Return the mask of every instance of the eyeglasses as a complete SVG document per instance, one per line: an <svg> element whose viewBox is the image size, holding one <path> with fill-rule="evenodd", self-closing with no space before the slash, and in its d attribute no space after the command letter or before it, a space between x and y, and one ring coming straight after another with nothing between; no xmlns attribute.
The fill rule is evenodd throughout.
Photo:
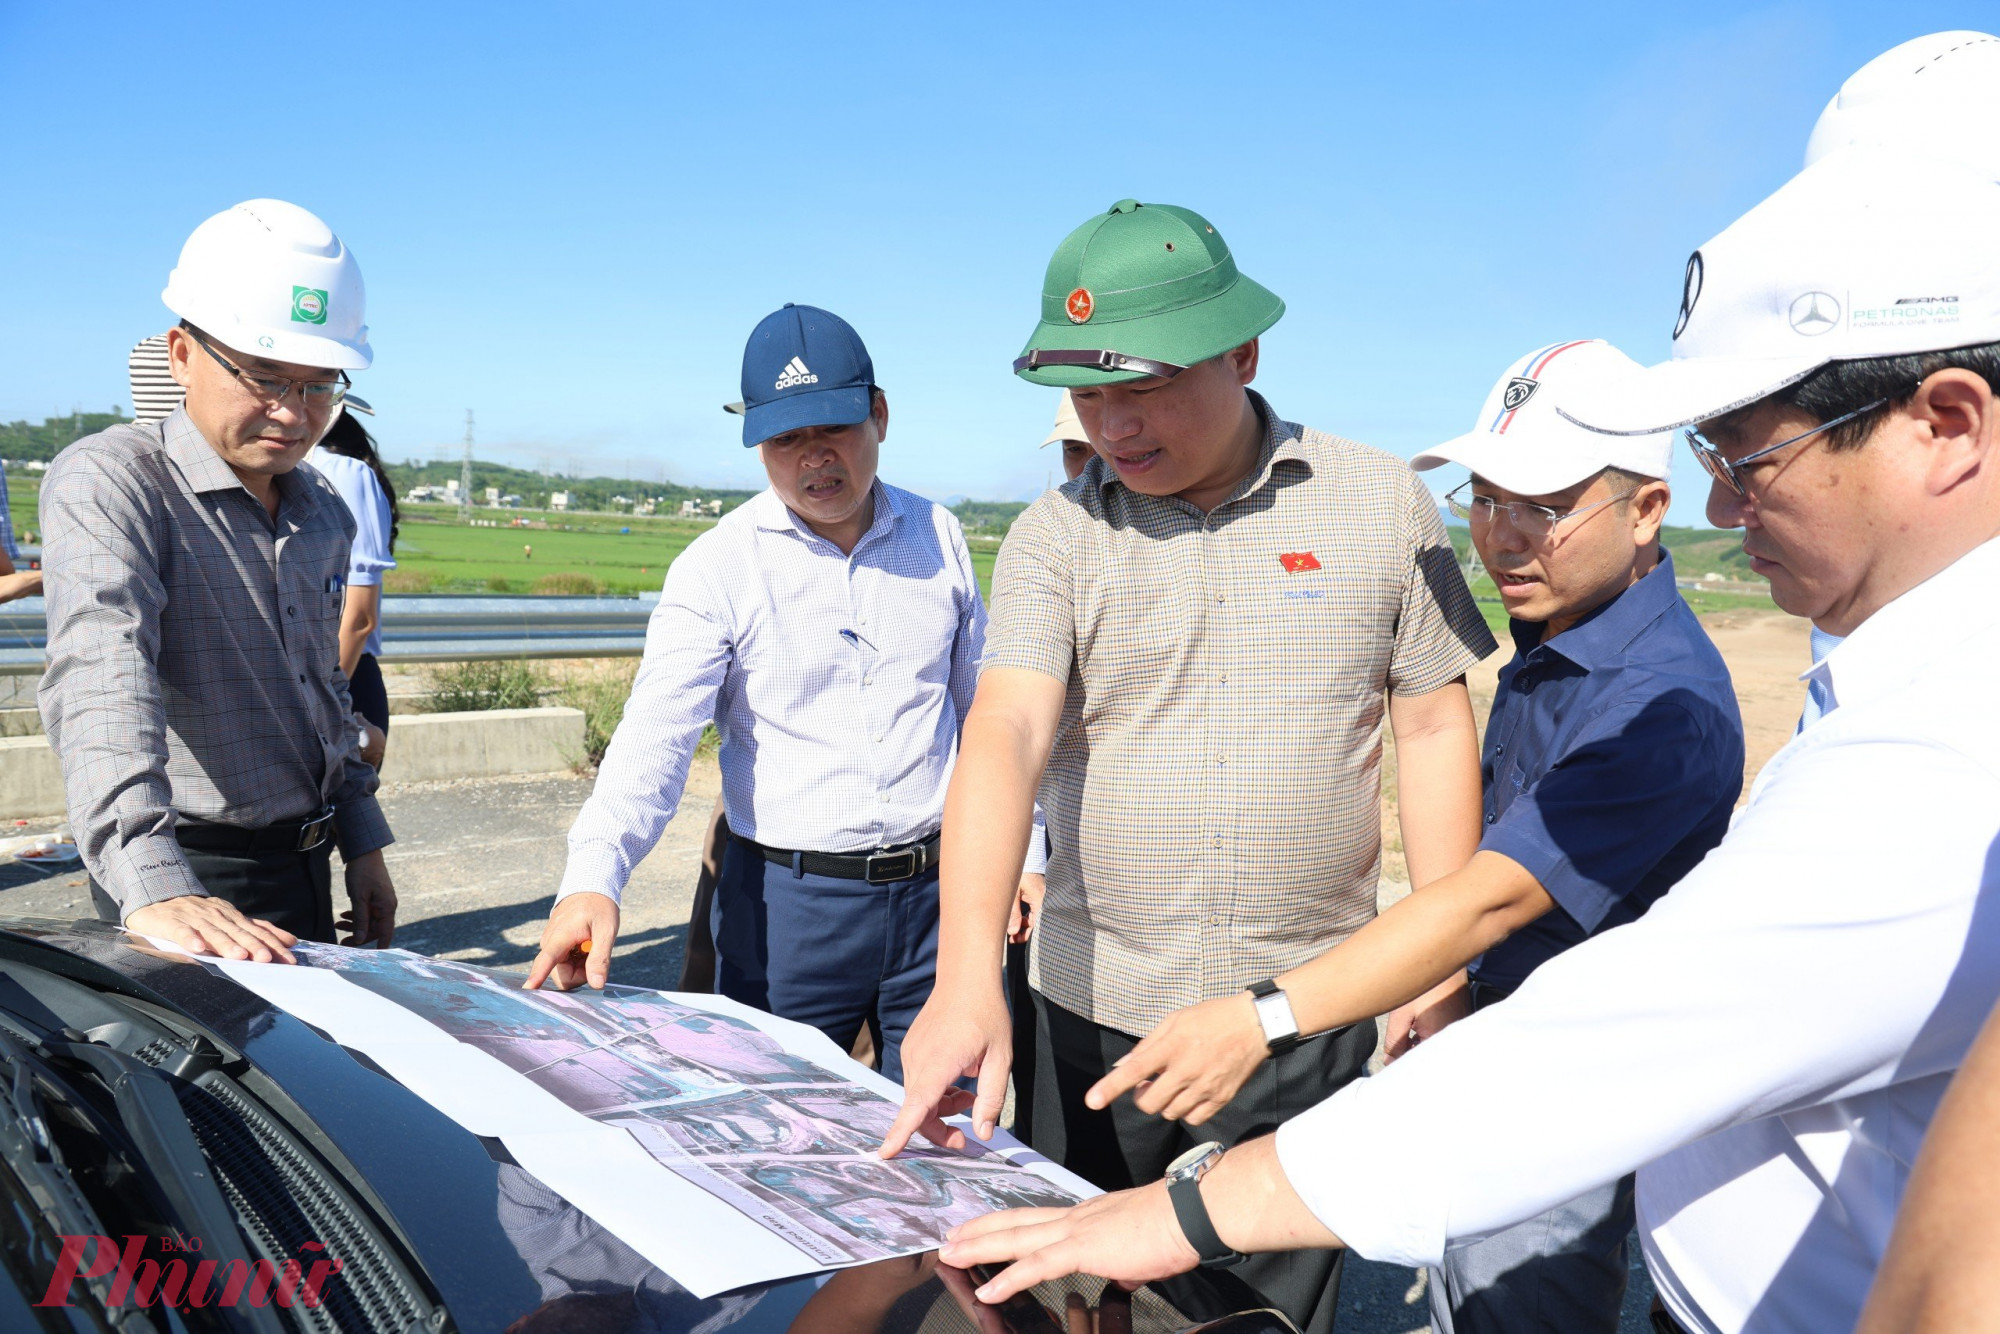
<svg viewBox="0 0 2000 1334"><path fill-rule="evenodd" d="M294 388L298 389L304 405L313 410L328 410L342 402L351 384L345 372L338 372L338 379L306 381L274 376L252 374L236 366L222 356L201 335L190 332L190 336L220 365L229 372L256 396L271 406L277 406Z"/></svg>
<svg viewBox="0 0 2000 1334"><path fill-rule="evenodd" d="M1637 487L1582 507L1564 511L1524 501L1500 502L1491 497L1469 494L1472 483L1466 482L1446 496L1448 508L1455 517L1480 525L1490 524L1497 513L1504 511L1513 527L1524 536L1534 539L1546 538L1561 523L1586 514L1634 494Z"/></svg>
<svg viewBox="0 0 2000 1334"><path fill-rule="evenodd" d="M1739 497L1747 494L1744 477L1748 465L1795 444L1852 421L1905 395L1894 394L1885 396L1797 435L1764 448L1732 462L1724 458L1719 448L1695 428L1685 429L1683 435L1701 465L1711 478L1727 486Z"/></svg>

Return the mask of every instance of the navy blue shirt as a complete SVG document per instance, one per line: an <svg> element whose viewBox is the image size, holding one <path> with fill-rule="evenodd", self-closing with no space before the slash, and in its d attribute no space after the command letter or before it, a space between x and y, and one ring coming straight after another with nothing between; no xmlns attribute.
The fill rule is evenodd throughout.
<svg viewBox="0 0 2000 1334"><path fill-rule="evenodd" d="M1593 934L1636 919L1722 840L1742 784L1745 745L1740 713L1726 665L1676 587L1671 559L1663 548L1658 565L1629 589L1543 644L1543 623L1511 622L1516 654L1500 675L1482 754L1484 830L1480 849L1506 855L1535 876L1557 906L1480 957L1469 969L1476 980L1501 989L1514 989L1541 963Z"/></svg>

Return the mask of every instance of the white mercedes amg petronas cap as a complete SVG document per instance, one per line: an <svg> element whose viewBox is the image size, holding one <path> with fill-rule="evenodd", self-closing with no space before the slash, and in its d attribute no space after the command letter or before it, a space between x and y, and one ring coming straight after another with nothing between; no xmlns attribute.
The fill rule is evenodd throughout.
<svg viewBox="0 0 2000 1334"><path fill-rule="evenodd" d="M1940 32L1905 42L1874 58L1843 83L1815 123L1805 155L1808 167L1834 151L1856 144L1870 144L1914 154L1957 161L1995 180L2000 177L2000 37L1980 31Z"/></svg>
<svg viewBox="0 0 2000 1334"><path fill-rule="evenodd" d="M1613 436L1586 429L1559 415L1554 405L1557 398L1593 384L1626 382L1643 371L1631 358L1602 340L1579 340L1547 345L1515 361L1494 385L1471 431L1416 455L1410 465L1419 472L1455 462L1502 489L1524 496L1546 496L1566 489L1611 466L1663 480L1670 474L1672 435L1662 433L1638 436Z"/></svg>
<svg viewBox="0 0 2000 1334"><path fill-rule="evenodd" d="M1614 382L1580 384L1555 396L1561 414L1593 430L1618 435L1648 434L1711 419L1757 402L1833 361L1905 355L2000 342L2000 184L1961 165L1859 144L1835 152L1809 167L1693 254L1687 262L1671 360Z"/></svg>

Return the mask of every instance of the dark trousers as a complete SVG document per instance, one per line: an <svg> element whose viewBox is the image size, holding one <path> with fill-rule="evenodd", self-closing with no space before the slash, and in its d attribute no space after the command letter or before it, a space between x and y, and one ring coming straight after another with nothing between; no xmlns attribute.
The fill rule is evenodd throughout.
<svg viewBox="0 0 2000 1334"><path fill-rule="evenodd" d="M1037 1041L1038 1021L1028 975L1030 943L1016 944L1009 942L1005 956L1005 988L1012 1026L1013 1051L1011 1073L1014 1097L1014 1117L1010 1130L1019 1139L1032 1143L1035 1096L1040 1060L1040 1045Z"/></svg>
<svg viewBox="0 0 2000 1334"><path fill-rule="evenodd" d="M355 711L376 727L386 732L389 727L389 706L385 683L378 662L372 654L364 653L359 656L355 672L349 681L350 700Z"/></svg>
<svg viewBox="0 0 2000 1334"><path fill-rule="evenodd" d="M1377 1038L1372 1024L1360 1024L1315 1037L1261 1065L1227 1107L1203 1125L1192 1128L1138 1112L1129 1094L1101 1112L1088 1109L1082 1100L1085 1093L1138 1039L1075 1014L1034 993L1039 1061L1031 1147L1108 1191L1158 1181L1174 1158L1198 1143L1216 1139L1228 1147L1269 1133L1364 1073ZM1308 1334L1332 1334L1344 1251L1300 1251L1257 1255L1232 1271Z"/></svg>
<svg viewBox="0 0 2000 1334"><path fill-rule="evenodd" d="M261 918L305 940L334 943L335 921L331 898L330 856L334 842L330 839L312 851L223 852L183 847L182 854L207 893L231 904L248 917ZM89 886L93 904L101 921L120 922L120 908L92 877Z"/></svg>
<svg viewBox="0 0 2000 1334"><path fill-rule="evenodd" d="M938 921L938 872L934 869L917 878L881 884L801 873L768 861L759 851L733 838L726 847L711 914L718 993L774 1014L817 1027L843 1050L850 1050L864 1025L872 1032L884 1075L901 1082L900 1043L934 986Z"/></svg>

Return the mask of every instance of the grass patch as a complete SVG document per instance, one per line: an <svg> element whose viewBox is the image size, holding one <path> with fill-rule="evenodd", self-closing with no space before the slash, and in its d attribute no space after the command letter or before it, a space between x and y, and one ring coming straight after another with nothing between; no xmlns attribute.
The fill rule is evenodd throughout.
<svg viewBox="0 0 2000 1334"><path fill-rule="evenodd" d="M532 592L624 596L659 590L667 567L694 539L713 525L680 521L650 521L626 534L606 530L580 531L470 527L451 522L406 517L396 552L399 568L384 575L388 593ZM970 539L967 547L983 595L988 596L998 540Z"/></svg>
<svg viewBox="0 0 2000 1334"><path fill-rule="evenodd" d="M425 712L465 712L538 707L553 687L545 671L538 664L516 660L478 661L439 665L428 672L430 690L425 699Z"/></svg>
<svg viewBox="0 0 2000 1334"><path fill-rule="evenodd" d="M604 591L599 581L590 575L577 572L555 572L534 580L533 593L539 595L594 596ZM488 587L496 582L507 583L511 581L488 579Z"/></svg>
<svg viewBox="0 0 2000 1334"><path fill-rule="evenodd" d="M612 737L620 723L636 677L638 661L622 661L602 671L576 673L563 682L556 695L557 701L584 712L585 745L580 765L593 769L601 764ZM719 748L719 737L713 725L705 725L695 752L697 758L713 756Z"/></svg>

